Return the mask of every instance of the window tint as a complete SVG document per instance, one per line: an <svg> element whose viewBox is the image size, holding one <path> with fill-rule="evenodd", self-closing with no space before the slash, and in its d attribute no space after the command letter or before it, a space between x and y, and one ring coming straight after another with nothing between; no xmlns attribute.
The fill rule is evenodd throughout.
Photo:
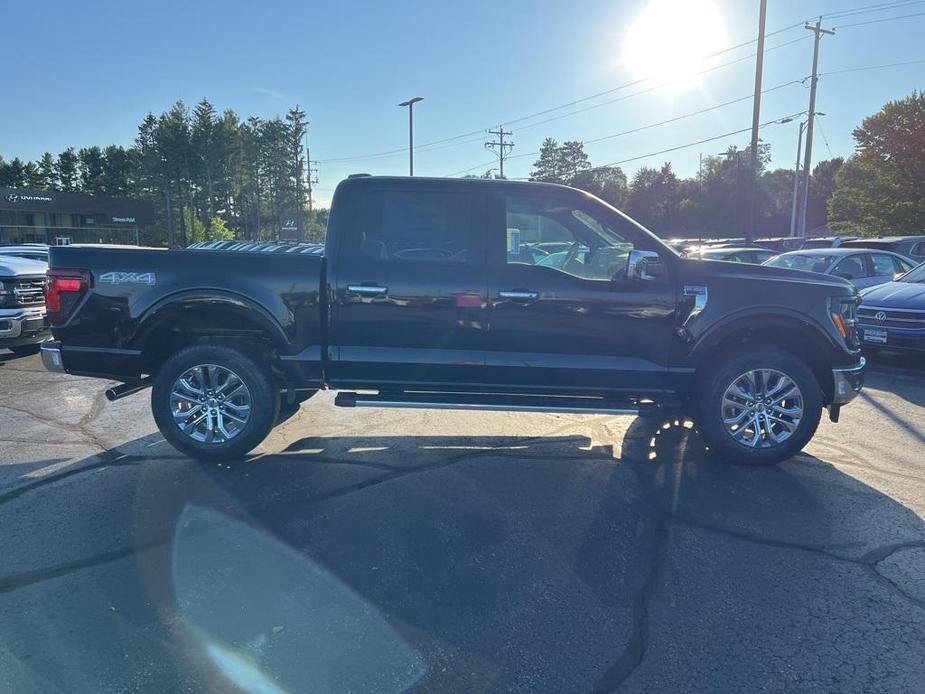
<svg viewBox="0 0 925 694"><path fill-rule="evenodd" d="M832 274L838 275L850 279L860 279L868 276L863 256L857 255L848 257L839 262L833 269Z"/></svg>
<svg viewBox="0 0 925 694"><path fill-rule="evenodd" d="M918 242L910 249L910 254L916 256L925 256L925 242Z"/></svg>
<svg viewBox="0 0 925 694"><path fill-rule="evenodd" d="M474 222L479 206L471 201L469 195L428 191L402 192L374 191L365 196L362 214L355 229L350 230L345 241L346 254L381 260L400 262L416 261L465 263L471 259L472 240L474 236Z"/></svg>
<svg viewBox="0 0 925 694"><path fill-rule="evenodd" d="M755 253L755 263L760 264L764 263L772 257L773 257L773 254L769 252L759 252L761 251Z"/></svg>
<svg viewBox="0 0 925 694"><path fill-rule="evenodd" d="M554 201L549 202L523 197L508 197L506 201L506 263L528 265L553 269L584 279L609 281L616 275L626 272L628 255L633 248L632 242L612 228L607 221L581 209Z"/></svg>
<svg viewBox="0 0 925 694"><path fill-rule="evenodd" d="M898 273L903 273L907 272L912 269L915 265L904 260L899 258L894 257L893 259L897 274Z"/></svg>
<svg viewBox="0 0 925 694"><path fill-rule="evenodd" d="M874 254L871 256L874 276L893 276L897 271L897 267L892 256L888 256L880 254Z"/></svg>

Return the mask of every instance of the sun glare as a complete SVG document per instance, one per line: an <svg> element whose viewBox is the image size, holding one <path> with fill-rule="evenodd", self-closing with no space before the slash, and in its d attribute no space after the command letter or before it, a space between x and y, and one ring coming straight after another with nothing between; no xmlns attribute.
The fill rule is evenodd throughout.
<svg viewBox="0 0 925 694"><path fill-rule="evenodd" d="M631 25L624 40L623 61L637 78L651 77L676 92L697 86L701 78L699 74L711 65L709 56L725 46L725 33L721 14L712 0L651 0Z"/></svg>

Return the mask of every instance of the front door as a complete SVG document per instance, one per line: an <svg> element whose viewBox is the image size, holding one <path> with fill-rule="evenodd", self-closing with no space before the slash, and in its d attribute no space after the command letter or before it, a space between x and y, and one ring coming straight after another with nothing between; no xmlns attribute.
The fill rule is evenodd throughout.
<svg viewBox="0 0 925 694"><path fill-rule="evenodd" d="M398 182L354 191L352 199L341 206L336 254L332 262L328 381L337 388L448 388L478 379L484 362L484 309L486 294L482 194L422 181L409 188L409 183Z"/></svg>
<svg viewBox="0 0 925 694"><path fill-rule="evenodd" d="M624 392L671 390L667 367L677 316L677 292L672 278L676 258L639 226L603 203L575 191L542 187L496 195L489 244L488 282L490 312L486 371L492 381L518 390L551 393L590 393L618 395ZM627 278L628 255L635 249L661 253L655 280L632 280Z"/></svg>

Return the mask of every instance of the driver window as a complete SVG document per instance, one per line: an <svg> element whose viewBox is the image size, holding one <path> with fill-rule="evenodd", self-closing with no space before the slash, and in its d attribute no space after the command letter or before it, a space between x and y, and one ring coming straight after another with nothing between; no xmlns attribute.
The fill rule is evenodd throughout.
<svg viewBox="0 0 925 694"><path fill-rule="evenodd" d="M585 211L553 201L546 203L527 199L507 198L506 203L506 264L532 265L556 270L582 279L610 281L614 276L626 271L629 252L633 249L633 244Z"/></svg>

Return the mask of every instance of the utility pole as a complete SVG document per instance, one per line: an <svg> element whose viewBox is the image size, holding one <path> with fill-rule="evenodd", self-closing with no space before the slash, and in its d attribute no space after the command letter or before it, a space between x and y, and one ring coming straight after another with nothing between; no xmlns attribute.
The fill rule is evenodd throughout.
<svg viewBox="0 0 925 694"><path fill-rule="evenodd" d="M485 143L485 147L498 154L499 160L500 179L504 179L504 162L507 152L513 148L514 144L512 141L505 142L505 136L511 136L513 133L509 131L505 131L502 126L498 126L498 130L489 130L488 133L497 137L497 140L490 141Z"/></svg>
<svg viewBox="0 0 925 694"><path fill-rule="evenodd" d="M414 98L400 103L399 107L408 107L409 117L409 176L413 176L413 105L423 100L423 97L414 97Z"/></svg>
<svg viewBox="0 0 925 694"><path fill-rule="evenodd" d="M311 216L313 209L313 184L318 184L318 171L317 167L318 161L310 159L310 151L306 140L306 159L307 181L308 211Z"/></svg>
<svg viewBox="0 0 925 694"><path fill-rule="evenodd" d="M763 67L763 59L764 55L767 0L760 0L756 66L755 85L753 104L753 115L751 135L751 177L749 195L749 222L746 231L746 242L750 243L753 237L755 192L759 167L759 158L758 147Z"/></svg>
<svg viewBox="0 0 925 694"><path fill-rule="evenodd" d="M813 136L817 86L818 82L818 72L819 50L821 37L826 34L834 35L836 31L821 28L821 16L814 25L804 24L806 29L814 32L814 48L809 107L806 134L806 144L803 171L803 190L799 230L799 237L806 237L806 219L812 161Z"/></svg>

